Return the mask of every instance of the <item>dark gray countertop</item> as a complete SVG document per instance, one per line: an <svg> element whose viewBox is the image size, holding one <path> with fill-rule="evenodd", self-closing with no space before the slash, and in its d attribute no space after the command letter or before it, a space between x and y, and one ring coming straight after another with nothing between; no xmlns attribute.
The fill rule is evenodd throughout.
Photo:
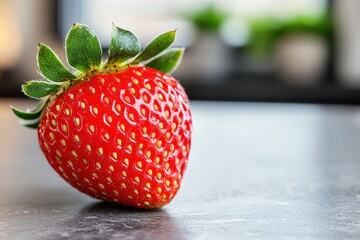
<svg viewBox="0 0 360 240"><path fill-rule="evenodd" d="M181 190L172 203L159 211L144 211L103 203L79 193L64 182L48 165L38 147L36 132L19 126L7 106L13 104L19 107L32 104L24 101L0 100L0 239L277 239L360 239L360 107L283 104L192 102L194 129L191 157Z"/></svg>

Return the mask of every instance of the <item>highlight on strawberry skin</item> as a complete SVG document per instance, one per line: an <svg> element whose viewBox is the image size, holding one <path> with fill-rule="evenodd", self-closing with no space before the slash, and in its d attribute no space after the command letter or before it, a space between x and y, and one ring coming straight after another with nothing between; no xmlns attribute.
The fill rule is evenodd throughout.
<svg viewBox="0 0 360 240"><path fill-rule="evenodd" d="M93 30L82 24L74 24L68 33L65 42L65 50L68 67L64 64L50 47L42 43L38 45L37 59L39 71L42 76L38 79L31 80L22 85L22 90L28 97L38 99L39 103L35 109L23 111L12 106L12 110L24 126L36 129L40 147L50 165L69 184L83 193L95 198L130 206L149 209L162 207L172 201L179 190L188 162L191 144L192 120L189 101L184 90L176 79L171 76L179 64L184 53L184 48L170 48L175 39L176 31L169 31L158 36L143 48L134 34L129 31L113 25L108 58L104 60L100 42Z"/></svg>

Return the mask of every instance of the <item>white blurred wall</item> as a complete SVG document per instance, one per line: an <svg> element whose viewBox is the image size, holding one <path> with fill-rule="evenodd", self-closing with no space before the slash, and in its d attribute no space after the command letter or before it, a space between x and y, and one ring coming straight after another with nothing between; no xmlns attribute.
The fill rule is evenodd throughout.
<svg viewBox="0 0 360 240"><path fill-rule="evenodd" d="M335 15L337 27L337 39L338 37L337 45L338 49L337 54L337 68L338 78L342 84L351 86L360 85L360 0L337 0L335 7Z"/></svg>

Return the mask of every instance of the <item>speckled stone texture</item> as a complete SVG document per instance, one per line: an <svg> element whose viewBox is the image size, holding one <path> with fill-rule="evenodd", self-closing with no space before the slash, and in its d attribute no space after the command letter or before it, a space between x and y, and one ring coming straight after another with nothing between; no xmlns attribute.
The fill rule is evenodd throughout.
<svg viewBox="0 0 360 240"><path fill-rule="evenodd" d="M20 107L34 106L31 102L2 99L0 106L0 239L202 239L360 239L360 107L348 106L283 104L191 102L194 120L193 141L189 164L182 187L178 195L171 204L159 211L144 211L109 204L92 199L76 191L63 181L48 165L38 146L36 132L18 125L8 106L10 104Z"/></svg>

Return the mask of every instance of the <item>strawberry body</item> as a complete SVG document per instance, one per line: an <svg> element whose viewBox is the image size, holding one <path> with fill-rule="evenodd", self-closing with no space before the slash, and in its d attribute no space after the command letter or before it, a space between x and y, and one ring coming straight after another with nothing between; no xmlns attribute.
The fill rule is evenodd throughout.
<svg viewBox="0 0 360 240"><path fill-rule="evenodd" d="M174 78L151 68L145 67L129 67L118 73L96 75L78 83L60 95L46 107L42 115L38 129L38 136L40 145L49 163L57 173L73 186L82 192L96 198L142 208L159 208L171 201L178 191L187 163L190 149L192 125L191 114L187 97L182 87Z"/></svg>
<svg viewBox="0 0 360 240"><path fill-rule="evenodd" d="M12 107L13 112L24 126L37 129L40 147L49 163L62 178L80 191L98 199L141 208L159 208L170 202L178 192L188 161L191 142L192 122L188 99L181 85L170 74L178 67L184 52L184 48L170 48L175 38L176 31L168 31L153 39L145 48L141 48L140 43L132 32L113 25L107 60L102 58L102 47L94 31L84 24L74 24L69 31L65 40L66 58L71 69L67 68L52 49L43 43L38 44L37 63L44 80L31 80L22 85L23 92L30 97L41 101L35 109L25 111Z"/></svg>

